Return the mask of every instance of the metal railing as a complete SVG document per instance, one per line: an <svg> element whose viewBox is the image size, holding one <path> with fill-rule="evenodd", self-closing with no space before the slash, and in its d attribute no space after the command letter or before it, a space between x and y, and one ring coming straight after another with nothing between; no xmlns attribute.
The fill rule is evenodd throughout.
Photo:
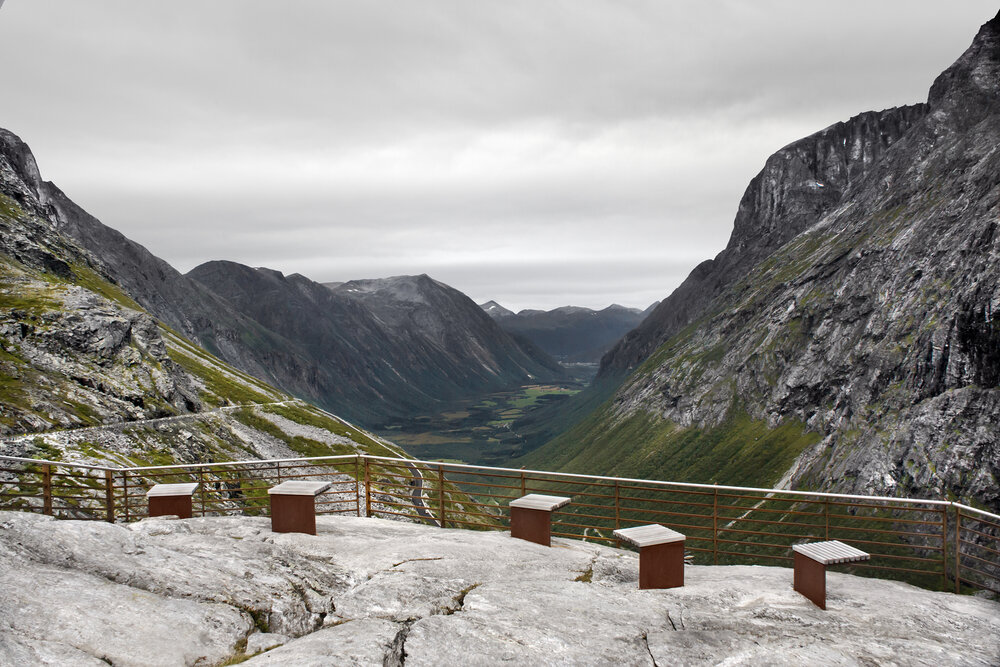
<svg viewBox="0 0 1000 667"><path fill-rule="evenodd" d="M955 591L983 589L1000 593L1000 516L962 504L943 501L683 483L467 465L360 455L142 467L105 467L0 456L0 509L34 511L64 518L129 521L147 516L146 492L156 483L200 481L194 500L194 515L268 515L267 488L288 479L322 479L333 487L317 499L317 513L406 518L444 527L503 530L509 524L508 501L531 492L572 496L573 503L553 513L552 535L615 544L614 529L656 522L684 533L696 564L791 564L791 544L837 538L871 553L870 561L844 567L855 574L905 580L928 588Z"/></svg>

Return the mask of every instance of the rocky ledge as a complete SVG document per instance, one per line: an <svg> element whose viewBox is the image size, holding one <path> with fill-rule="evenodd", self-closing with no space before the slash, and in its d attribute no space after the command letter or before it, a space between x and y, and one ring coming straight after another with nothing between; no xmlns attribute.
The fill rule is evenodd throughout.
<svg viewBox="0 0 1000 667"><path fill-rule="evenodd" d="M149 665L231 664L248 658L246 665L601 664L817 664L994 665L1000 663L1000 604L990 600L925 591L905 584L828 573L828 611L821 611L792 590L789 568L750 566L689 566L684 588L661 591L637 590L637 554L581 542L556 540L552 549L513 539L506 534L442 529L383 520L348 517L320 518L317 536L271 533L267 518L152 519L129 525L53 520L37 515L0 512L0 664Z"/></svg>

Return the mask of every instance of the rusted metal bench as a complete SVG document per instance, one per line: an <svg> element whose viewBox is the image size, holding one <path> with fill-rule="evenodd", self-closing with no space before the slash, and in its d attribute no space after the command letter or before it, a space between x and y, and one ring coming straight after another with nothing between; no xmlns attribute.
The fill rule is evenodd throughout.
<svg viewBox="0 0 1000 667"><path fill-rule="evenodd" d="M193 506L192 497L198 488L200 483L189 483L156 484L147 491L148 511L148 516L153 517L175 515L181 518L193 518Z"/></svg>
<svg viewBox="0 0 1000 667"><path fill-rule="evenodd" d="M510 502L510 520L511 536L546 546L551 546L551 512L570 503L572 499L568 497L552 496L537 494L529 494Z"/></svg>
<svg viewBox="0 0 1000 667"><path fill-rule="evenodd" d="M639 589L662 589L684 586L684 543L687 536L658 524L650 524L613 531L614 536L639 548Z"/></svg>
<svg viewBox="0 0 1000 667"><path fill-rule="evenodd" d="M316 535L315 507L315 498L330 488L332 483L293 480L281 483L269 489L272 531L279 533L297 532Z"/></svg>
<svg viewBox="0 0 1000 667"><path fill-rule="evenodd" d="M837 540L814 543L793 545L794 559L794 590L800 593L822 609L826 610L826 567L833 564L855 562L869 560L869 554Z"/></svg>

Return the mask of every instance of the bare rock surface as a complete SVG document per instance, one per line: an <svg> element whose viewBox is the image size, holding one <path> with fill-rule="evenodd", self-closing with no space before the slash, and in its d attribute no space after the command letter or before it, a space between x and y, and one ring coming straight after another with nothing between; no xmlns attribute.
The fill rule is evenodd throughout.
<svg viewBox="0 0 1000 667"><path fill-rule="evenodd" d="M792 590L789 568L750 566L688 566L685 587L662 591L638 591L636 553L558 538L551 549L510 538L507 533L458 530L355 517L320 517L317 536L270 533L268 518L152 519L129 525L54 520L32 514L0 513L0 664L194 665L250 657L245 665L649 664L992 665L1000 663L1000 604L991 600L921 590L907 584L828 573L828 611L822 611Z"/></svg>

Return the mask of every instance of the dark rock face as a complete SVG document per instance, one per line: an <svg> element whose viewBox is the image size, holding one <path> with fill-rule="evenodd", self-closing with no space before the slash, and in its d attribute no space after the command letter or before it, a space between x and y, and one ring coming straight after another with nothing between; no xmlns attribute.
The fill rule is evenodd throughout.
<svg viewBox="0 0 1000 667"><path fill-rule="evenodd" d="M586 308L567 306L548 311L534 310L525 310L515 313L491 301L479 306L497 321L504 330L525 337L550 355L563 362L578 363L597 363L606 352L625 334L637 326L649 312L617 305L613 305L599 311Z"/></svg>
<svg viewBox="0 0 1000 667"><path fill-rule="evenodd" d="M764 259L839 205L852 184L864 181L884 153L908 130L927 113L927 105L920 104L877 112L867 112L784 147L769 158L761 172L751 181L741 200L728 246L712 260L705 261L633 331L629 333L602 359L600 377L623 376L643 361L661 344L703 314L710 301Z"/></svg>
<svg viewBox="0 0 1000 667"><path fill-rule="evenodd" d="M860 115L785 148L770 158L743 198L730 244L716 259L700 266L645 322L604 359L604 374L622 373L643 362L618 391L604 416L625 426L640 417L680 428L714 428L739 411L772 427L799 422L822 439L803 452L784 479L787 484L858 492L964 498L1000 510L1000 437L996 426L1000 407L1000 345L995 314L1000 298L1000 151L1000 15L982 27L969 50L934 83L926 105ZM636 445L622 441L623 452Z"/></svg>

